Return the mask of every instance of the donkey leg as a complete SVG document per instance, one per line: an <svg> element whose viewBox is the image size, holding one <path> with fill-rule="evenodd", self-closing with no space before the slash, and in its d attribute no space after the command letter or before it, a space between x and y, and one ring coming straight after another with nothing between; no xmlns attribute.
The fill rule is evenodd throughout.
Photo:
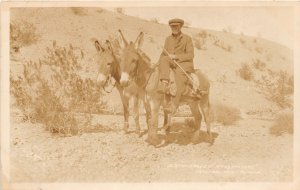
<svg viewBox="0 0 300 190"><path fill-rule="evenodd" d="M129 99L124 97L122 102L123 102L124 118L124 122L123 129L125 133L128 133L129 124L128 120L129 116Z"/></svg>
<svg viewBox="0 0 300 190"><path fill-rule="evenodd" d="M138 97L134 97L134 105L133 114L135 122L136 128L135 133L139 135L140 135L140 130L139 115L139 101Z"/></svg>
<svg viewBox="0 0 300 190"><path fill-rule="evenodd" d="M151 113L151 109L149 104L145 99L143 100L146 113L146 115L147 129L149 130L150 123Z"/></svg>
<svg viewBox="0 0 300 190"><path fill-rule="evenodd" d="M116 87L118 91L122 102L123 108L124 123L123 124L123 130L126 134L128 131L129 125L128 121L129 115L129 98L127 97L123 94L124 90L120 85L116 85Z"/></svg>
<svg viewBox="0 0 300 190"><path fill-rule="evenodd" d="M198 104L194 102L193 102L189 104L189 106L194 117L195 126L195 130L192 138L192 142L197 142L199 140L199 136L201 125L202 117L200 111L198 107Z"/></svg>
<svg viewBox="0 0 300 190"><path fill-rule="evenodd" d="M164 111L164 122L162 130L161 128L161 133L165 135L169 132L170 127L171 123L171 114L170 114L166 111Z"/></svg>
<svg viewBox="0 0 300 190"><path fill-rule="evenodd" d="M207 129L208 138L209 142L212 142L212 138L210 122L209 116L210 112L210 108L208 96L204 96L203 99L200 100L199 107L200 108L203 115L203 118L206 125Z"/></svg>
<svg viewBox="0 0 300 190"><path fill-rule="evenodd" d="M149 144L156 145L157 145L161 142L160 141L158 137L157 131L158 125L158 115L160 104L160 102L159 101L151 100L150 102L151 112L151 116L149 128L148 132L148 136L146 140Z"/></svg>

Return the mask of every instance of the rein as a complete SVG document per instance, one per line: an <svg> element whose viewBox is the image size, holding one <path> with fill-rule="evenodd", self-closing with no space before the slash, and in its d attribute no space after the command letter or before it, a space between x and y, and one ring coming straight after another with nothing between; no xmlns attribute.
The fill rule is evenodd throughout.
<svg viewBox="0 0 300 190"><path fill-rule="evenodd" d="M110 80L106 80L106 81L103 87L102 87L105 92L107 93L111 93L113 89L116 85L116 81L112 86L112 87L108 92L105 87L107 86L108 82L108 81L112 81Z"/></svg>
<svg viewBox="0 0 300 190"><path fill-rule="evenodd" d="M154 67L150 67L149 71L144 72L143 74L146 75L144 74L149 74L145 80L145 81L141 86L140 84L140 88L145 88L147 85L153 72L154 72L154 70L158 65L159 64L155 64ZM139 71L138 67L141 65L138 63L136 64L138 64L134 71L135 75L136 76L132 78L135 80L133 81L137 83L138 81ZM140 54L144 54L142 53L144 52L138 51L138 54L144 62L148 62L142 57L144 56Z"/></svg>

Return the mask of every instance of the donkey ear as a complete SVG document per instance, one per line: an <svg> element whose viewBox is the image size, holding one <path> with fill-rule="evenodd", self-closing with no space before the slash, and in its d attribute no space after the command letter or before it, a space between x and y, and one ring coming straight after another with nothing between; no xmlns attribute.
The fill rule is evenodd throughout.
<svg viewBox="0 0 300 190"><path fill-rule="evenodd" d="M113 49L110 41L108 40L106 40L106 43L108 50L112 52L113 54Z"/></svg>
<svg viewBox="0 0 300 190"><path fill-rule="evenodd" d="M120 46L123 48L126 46L128 46L128 42L125 38L121 30L119 29L118 31L120 35L119 35L121 39L122 44L121 42L122 45Z"/></svg>
<svg viewBox="0 0 300 190"><path fill-rule="evenodd" d="M97 51L102 52L104 51L104 49L100 44L98 40L96 40L94 44Z"/></svg>
<svg viewBox="0 0 300 190"><path fill-rule="evenodd" d="M141 31L137 38L134 44L136 49L139 49L143 43L144 41L144 33L142 32Z"/></svg>

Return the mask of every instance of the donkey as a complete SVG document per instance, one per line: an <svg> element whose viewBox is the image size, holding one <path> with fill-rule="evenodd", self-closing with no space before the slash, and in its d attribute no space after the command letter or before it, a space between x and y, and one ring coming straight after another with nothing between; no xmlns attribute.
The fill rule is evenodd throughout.
<svg viewBox="0 0 300 190"><path fill-rule="evenodd" d="M129 101L132 97L134 104L133 115L135 122L136 128L135 132L140 136L142 135L140 130L139 115L139 99L143 99L146 112L147 125L150 117L150 107L144 100L144 91L138 90L138 86L133 81L126 87L121 86L120 83L121 74L120 69L120 62L119 58L118 53L120 46L112 47L111 43L108 39L106 42L106 49L96 40L94 43L97 53L95 59L99 67L98 69L97 82L107 93L110 93L112 90L108 92L106 88L110 82L114 80L115 82L112 87L116 87L120 95L123 106L124 114L124 122L123 129L125 133L128 133L129 123L128 124L129 112Z"/></svg>
<svg viewBox="0 0 300 190"><path fill-rule="evenodd" d="M121 75L120 82L121 86L126 87L130 82L135 80L138 81L138 85L146 91L146 100L150 106L151 112L151 119L148 132L148 136L147 140L149 144L156 145L161 144L157 134L158 126L158 113L161 105L165 98L165 95L157 93L155 88L147 88L147 86L152 85L148 82L153 80L153 73L158 72L158 67L153 68L153 66L150 62L143 58L143 53L140 49L141 44L143 40L143 33L141 32L137 39L135 43L131 43L126 46L122 49L121 60L120 68L122 73ZM195 123L196 128L193 135L192 140L195 141L199 139L199 135L201 124L202 118L201 111L203 115L207 130L208 135L211 142L211 134L209 121L207 120L209 113L209 91L210 85L208 80L199 70L194 74L196 74L199 80L199 88L207 92L200 96L203 98L199 99L188 96L182 96L181 100L181 104L188 104L194 117ZM164 122L163 130L168 130L170 125L171 113L167 117L167 122ZM157 85L159 78L156 74L155 78L156 84Z"/></svg>

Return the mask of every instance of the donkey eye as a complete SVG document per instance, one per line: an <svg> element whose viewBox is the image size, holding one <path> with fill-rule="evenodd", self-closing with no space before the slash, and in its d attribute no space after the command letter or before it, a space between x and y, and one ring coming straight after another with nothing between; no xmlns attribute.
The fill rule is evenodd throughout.
<svg viewBox="0 0 300 190"><path fill-rule="evenodd" d="M106 66L111 66L113 64L110 62L106 64L108 65Z"/></svg>

